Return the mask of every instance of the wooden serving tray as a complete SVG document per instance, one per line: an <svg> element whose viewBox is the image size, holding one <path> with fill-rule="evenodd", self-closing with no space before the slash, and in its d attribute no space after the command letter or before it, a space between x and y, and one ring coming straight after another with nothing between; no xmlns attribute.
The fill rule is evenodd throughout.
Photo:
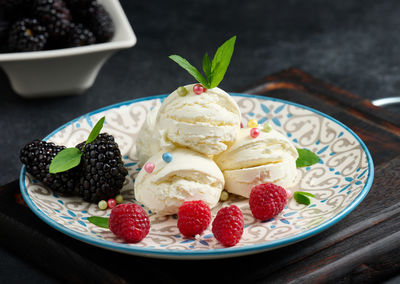
<svg viewBox="0 0 400 284"><path fill-rule="evenodd" d="M371 102L351 93L316 79L297 69L292 68L266 77L250 87L244 88L240 92L279 98L309 106L332 116L348 126L360 136L371 152L375 165L375 177L373 185L365 200L343 220L320 234L295 244L272 251L241 257L226 259L194 261L183 261L152 259L121 254L94 247L73 239L55 230L40 220L24 204L19 193L18 180L0 188L0 240L3 247L48 273L63 281L82 283L123 283L127 282L166 283L177 283L236 282L304 283L335 282L375 283L397 276L400 270L400 116L383 108L373 106Z"/></svg>

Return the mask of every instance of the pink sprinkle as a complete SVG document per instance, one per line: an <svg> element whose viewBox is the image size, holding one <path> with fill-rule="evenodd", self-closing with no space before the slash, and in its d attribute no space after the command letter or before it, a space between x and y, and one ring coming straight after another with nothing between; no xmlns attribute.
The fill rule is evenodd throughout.
<svg viewBox="0 0 400 284"><path fill-rule="evenodd" d="M285 189L286 191L287 199L290 199L293 195L292 191L291 191L287 189Z"/></svg>
<svg viewBox="0 0 400 284"><path fill-rule="evenodd" d="M113 208L116 206L116 200L111 198L111 200L110 198L107 202L108 207L112 209Z"/></svg>
<svg viewBox="0 0 400 284"><path fill-rule="evenodd" d="M201 84L195 84L193 87L193 92L197 95L199 95L207 90L208 89L204 88Z"/></svg>
<svg viewBox="0 0 400 284"><path fill-rule="evenodd" d="M260 133L260 130L257 128L252 128L250 131L250 136L254 138L258 137Z"/></svg>
<svg viewBox="0 0 400 284"><path fill-rule="evenodd" d="M244 127L242 121L240 124L240 128L243 128Z"/></svg>
<svg viewBox="0 0 400 284"><path fill-rule="evenodd" d="M155 164L152 162L147 162L144 166L145 171L148 173L152 173L155 168Z"/></svg>

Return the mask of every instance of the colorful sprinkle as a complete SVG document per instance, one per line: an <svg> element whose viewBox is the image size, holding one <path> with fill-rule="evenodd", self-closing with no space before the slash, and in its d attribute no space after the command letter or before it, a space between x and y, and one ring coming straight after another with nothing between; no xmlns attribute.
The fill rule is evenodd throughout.
<svg viewBox="0 0 400 284"><path fill-rule="evenodd" d="M113 208L115 207L117 203L116 200L111 198L111 200L110 198L107 202L108 207L112 209Z"/></svg>
<svg viewBox="0 0 400 284"><path fill-rule="evenodd" d="M186 88L181 86L181 88L180 86L177 90L178 95L182 97L186 96L188 92Z"/></svg>
<svg viewBox="0 0 400 284"><path fill-rule="evenodd" d="M115 201L119 204L123 203L123 196L120 194L115 197Z"/></svg>
<svg viewBox="0 0 400 284"><path fill-rule="evenodd" d="M291 190L285 189L287 195L287 199L289 199L293 196L293 192Z"/></svg>
<svg viewBox="0 0 400 284"><path fill-rule="evenodd" d="M165 162L170 163L172 161L172 157L171 153L167 152L165 152L164 154L163 152L162 158Z"/></svg>
<svg viewBox="0 0 400 284"><path fill-rule="evenodd" d="M155 164L152 162L147 162L144 166L144 170L148 173L152 173L155 168Z"/></svg>
<svg viewBox="0 0 400 284"><path fill-rule="evenodd" d="M193 87L193 92L197 95L199 95L203 93L204 91L205 93L207 89L205 88L200 84L195 84Z"/></svg>
<svg viewBox="0 0 400 284"><path fill-rule="evenodd" d="M258 123L256 119L250 119L248 122L248 127L250 128L254 128L258 126Z"/></svg>
<svg viewBox="0 0 400 284"><path fill-rule="evenodd" d="M264 126L262 128L263 131L268 133L269 132L273 129L272 128L270 124L266 122L262 125Z"/></svg>
<svg viewBox="0 0 400 284"><path fill-rule="evenodd" d="M106 201L104 200L100 200L102 201L99 201L98 205L99 209L103 210L107 209L108 206Z"/></svg>
<svg viewBox="0 0 400 284"><path fill-rule="evenodd" d="M229 199L229 193L226 191L224 189L221 193L220 198L221 201L225 201Z"/></svg>
<svg viewBox="0 0 400 284"><path fill-rule="evenodd" d="M250 132L250 136L254 138L258 137L260 133L260 130L257 128L251 128Z"/></svg>

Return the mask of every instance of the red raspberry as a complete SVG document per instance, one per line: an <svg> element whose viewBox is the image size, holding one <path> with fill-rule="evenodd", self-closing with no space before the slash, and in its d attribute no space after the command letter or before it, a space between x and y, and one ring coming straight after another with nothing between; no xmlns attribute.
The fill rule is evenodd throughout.
<svg viewBox="0 0 400 284"><path fill-rule="evenodd" d="M150 223L149 218L147 214L143 208L137 204L133 203L128 203L124 204L120 204L113 208L110 215L109 222L109 229L116 235L122 238L127 242L131 243L135 243L140 241L148 234L150 227Z"/></svg>
<svg viewBox="0 0 400 284"><path fill-rule="evenodd" d="M221 208L218 212L212 224L212 231L215 238L225 246L232 246L236 245L239 241L243 233L244 227L244 218L242 213L240 209L235 205L230 206Z"/></svg>
<svg viewBox="0 0 400 284"><path fill-rule="evenodd" d="M287 194L285 189L277 185L270 183L263 183L265 184L260 184L253 187L250 194L249 201L250 208L253 215L256 218L264 221L272 218L279 214L284 208L287 201Z"/></svg>
<svg viewBox="0 0 400 284"><path fill-rule="evenodd" d="M177 225L179 230L183 235L188 237L192 237L203 232L207 228L211 221L211 212L209 207L202 199L197 201L187 201L182 204L179 209L178 214L178 220Z"/></svg>

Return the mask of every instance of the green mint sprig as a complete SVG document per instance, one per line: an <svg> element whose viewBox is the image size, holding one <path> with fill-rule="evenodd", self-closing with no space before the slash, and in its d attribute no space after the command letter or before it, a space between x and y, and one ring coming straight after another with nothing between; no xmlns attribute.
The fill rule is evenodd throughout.
<svg viewBox="0 0 400 284"><path fill-rule="evenodd" d="M314 198L316 197L312 194L307 192L296 191L293 196L296 201L301 204L309 205L311 202L309 198L310 197Z"/></svg>
<svg viewBox="0 0 400 284"><path fill-rule="evenodd" d="M94 216L90 216L89 218L88 216L88 221L93 224L99 227L109 229L109 218L105 217Z"/></svg>
<svg viewBox="0 0 400 284"><path fill-rule="evenodd" d="M75 147L73 147L64 149L57 154L52 160L49 167L49 173L55 174L56 173L63 172L75 167L80 163L83 152ZM86 145L92 142L96 139L100 132L103 126L106 117L102 117L96 124L91 131L84 145Z"/></svg>
<svg viewBox="0 0 400 284"><path fill-rule="evenodd" d="M171 59L184 69L190 74L201 84L206 88L210 89L218 86L223 79L228 67L230 63L231 58L233 54L236 37L237 36L233 36L221 45L217 50L212 61L206 52L202 61L202 68L205 76L195 67L192 65L185 59L178 55L172 55L168 57Z"/></svg>
<svg viewBox="0 0 400 284"><path fill-rule="evenodd" d="M297 151L299 155L299 156L296 161L296 167L299 168L313 165L319 162L320 160L320 158L316 154L309 150L305 149L298 149L297 147Z"/></svg>

